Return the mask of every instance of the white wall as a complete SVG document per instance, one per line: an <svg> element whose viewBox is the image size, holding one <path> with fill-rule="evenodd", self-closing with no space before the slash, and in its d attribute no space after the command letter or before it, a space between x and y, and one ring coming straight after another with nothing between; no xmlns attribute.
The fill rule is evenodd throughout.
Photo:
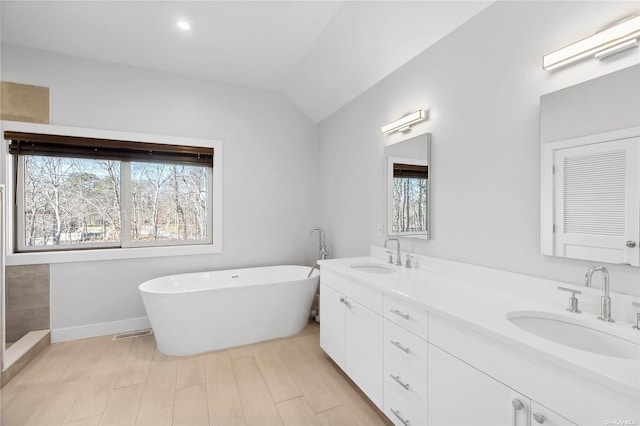
<svg viewBox="0 0 640 426"><path fill-rule="evenodd" d="M431 241L402 239L403 250L552 279L582 284L585 271L592 262L541 256L539 249L539 104L540 96L640 62L640 48L621 54L602 62L590 60L555 72L541 70L541 57L622 18L638 13L638 2L497 2L320 124L320 172L322 223L332 237L332 256L341 257L367 254L371 244L382 245L384 238L377 235L377 224L383 223L384 199L384 172L383 149L386 144L424 132L432 132L431 193ZM403 114L419 108L429 109L429 120L414 127L409 135L381 136L380 127ZM640 268L608 265L614 291L640 296Z"/></svg>
<svg viewBox="0 0 640 426"><path fill-rule="evenodd" d="M147 316L136 287L149 278L173 273L276 264L310 264L317 249L315 239L308 237L309 228L319 224L317 189L318 161L316 126L280 95L274 92L184 77L178 75L55 54L5 44L2 48L2 74L4 80L51 87L52 124L177 136L186 136L221 140L223 144L223 253L215 255L181 256L152 259L51 264L51 316L53 330Z"/></svg>

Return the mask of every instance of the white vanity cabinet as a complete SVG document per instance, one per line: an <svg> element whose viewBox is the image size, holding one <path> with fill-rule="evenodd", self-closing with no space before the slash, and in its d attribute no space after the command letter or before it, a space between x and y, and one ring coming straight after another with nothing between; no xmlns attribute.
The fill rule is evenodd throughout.
<svg viewBox="0 0 640 426"><path fill-rule="evenodd" d="M428 419L430 425L447 426L467 425L484 426L506 425L519 426L528 426L528 417L525 405L525 398L510 388L495 380L435 346L429 345L429 393L428 404L429 408Z"/></svg>
<svg viewBox="0 0 640 426"><path fill-rule="evenodd" d="M524 426L535 426L541 424L551 426L577 426L568 420L524 396L507 386L433 345L429 345L429 405L428 421L431 426L455 426L464 425L487 426L501 425Z"/></svg>
<svg viewBox="0 0 640 426"><path fill-rule="evenodd" d="M457 283L442 285L448 278L426 272L401 270L402 275L383 280L377 275L368 280L364 273L351 272L351 259L330 261L322 264L320 303L320 342L322 348L384 413L396 426L483 426L505 425L516 426L585 426L609 424L634 424L640 421L640 396L635 388L618 389L618 383L584 370L578 362L574 364L524 343L514 330L505 328L501 314L483 311L484 307L469 298L457 298Z"/></svg>
<svg viewBox="0 0 640 426"><path fill-rule="evenodd" d="M340 276L323 272L320 289L320 344L323 349L379 408L382 408L383 398L383 338L382 293Z"/></svg>
<svg viewBox="0 0 640 426"><path fill-rule="evenodd" d="M385 293L384 301L384 413L398 426L411 425L418 426L427 424L428 358L427 329L428 319L426 310Z"/></svg>
<svg viewBox="0 0 640 426"><path fill-rule="evenodd" d="M320 346L333 360L341 369L346 370L346 353L345 349L346 343L346 322L345 313L344 296L340 293L321 282L320 289L320 316L321 320L320 335Z"/></svg>

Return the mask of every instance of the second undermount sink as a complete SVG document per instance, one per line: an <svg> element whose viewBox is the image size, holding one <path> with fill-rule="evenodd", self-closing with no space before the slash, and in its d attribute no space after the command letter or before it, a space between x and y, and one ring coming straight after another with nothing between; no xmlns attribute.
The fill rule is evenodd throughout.
<svg viewBox="0 0 640 426"><path fill-rule="evenodd" d="M358 271L377 274L385 274L394 273L398 271L393 267L380 264L376 263L357 263L351 265L351 268Z"/></svg>
<svg viewBox="0 0 640 426"><path fill-rule="evenodd" d="M605 328L588 320L554 313L537 311L516 311L507 314L507 319L512 323L523 330L556 343L585 351L614 357L640 360L640 345Z"/></svg>

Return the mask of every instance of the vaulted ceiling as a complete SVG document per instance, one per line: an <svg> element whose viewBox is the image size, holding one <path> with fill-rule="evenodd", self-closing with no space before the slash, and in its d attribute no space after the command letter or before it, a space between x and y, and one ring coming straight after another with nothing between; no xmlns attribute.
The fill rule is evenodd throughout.
<svg viewBox="0 0 640 426"><path fill-rule="evenodd" d="M321 121L488 6L490 1L97 1L1 1L1 42L66 54L176 73L201 78L279 91L315 122ZM180 29L176 24L180 19L189 22L191 30Z"/></svg>

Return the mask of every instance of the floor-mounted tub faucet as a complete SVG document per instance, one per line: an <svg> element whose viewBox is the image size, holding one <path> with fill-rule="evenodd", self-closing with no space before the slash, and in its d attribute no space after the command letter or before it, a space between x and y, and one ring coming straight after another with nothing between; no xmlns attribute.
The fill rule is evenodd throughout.
<svg viewBox="0 0 640 426"><path fill-rule="evenodd" d="M319 235L319 250L318 255L315 261L310 270L307 278L310 277L314 269L319 269L318 261L327 259L329 253L328 252L326 245L325 231L320 227L313 227L310 231L309 236L310 236L317 231Z"/></svg>
<svg viewBox="0 0 640 426"><path fill-rule="evenodd" d="M387 245L389 241L396 241L397 245L397 252L396 265L398 266L402 266L401 255L400 244L400 240L397 238L387 238L385 241L384 247L387 248Z"/></svg>
<svg viewBox="0 0 640 426"><path fill-rule="evenodd" d="M318 256L320 260L324 260L327 259L328 253L326 245L325 232L321 227L313 227L310 231L309 235L311 236L316 230L319 234L319 256Z"/></svg>
<svg viewBox="0 0 640 426"><path fill-rule="evenodd" d="M592 267L588 269L585 275L585 283L587 287L591 287L591 281L593 273L598 271L602 272L603 278L603 287L602 285L603 292L601 298L601 313L598 319L608 322L615 322L611 317L611 299L609 295L609 275L608 270L604 267L601 266L597 267Z"/></svg>

